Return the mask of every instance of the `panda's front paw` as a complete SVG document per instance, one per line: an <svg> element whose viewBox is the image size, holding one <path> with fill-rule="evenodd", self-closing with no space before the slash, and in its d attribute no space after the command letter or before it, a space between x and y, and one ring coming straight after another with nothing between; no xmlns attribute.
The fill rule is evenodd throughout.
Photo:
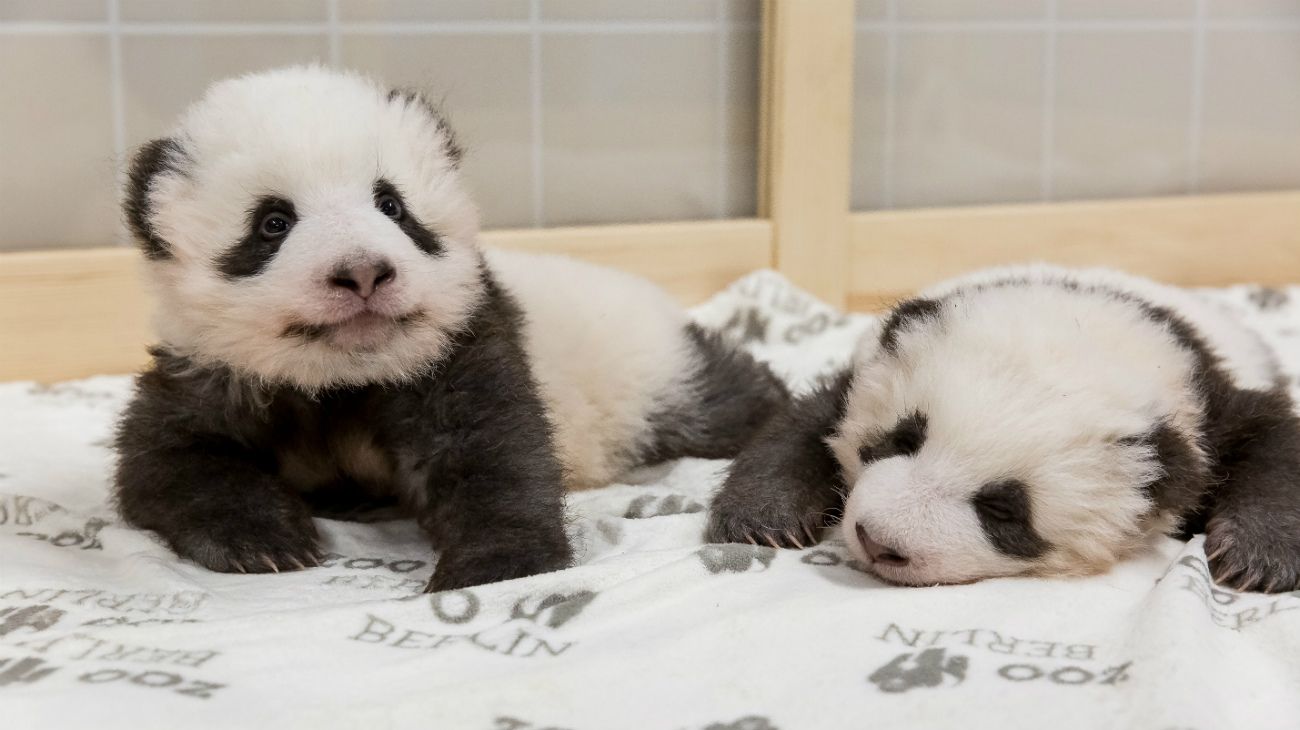
<svg viewBox="0 0 1300 730"><path fill-rule="evenodd" d="M827 514L819 506L799 497L803 489L764 488L765 498L760 498L751 490L731 490L728 484L715 498L710 509L706 540L711 543L747 543L778 548L802 549L818 543L818 530L826 524Z"/></svg>
<svg viewBox="0 0 1300 730"><path fill-rule="evenodd" d="M318 535L309 513L296 505L278 505L258 514L232 515L217 517L209 515L191 525L174 522L164 537L178 555L216 572L261 573L300 570L319 565L322 555L318 545Z"/></svg>
<svg viewBox="0 0 1300 730"><path fill-rule="evenodd" d="M1274 593L1300 590L1300 534L1283 529L1270 529L1271 520L1248 520L1233 516L1219 515L1210 520L1206 530L1205 550L1211 574L1217 584L1236 590Z"/></svg>
<svg viewBox="0 0 1300 730"><path fill-rule="evenodd" d="M561 570L572 566L572 553L567 541L549 546L539 543L516 542L503 540L500 545L461 545L450 548L440 556L433 575L424 590L429 593L461 589Z"/></svg>

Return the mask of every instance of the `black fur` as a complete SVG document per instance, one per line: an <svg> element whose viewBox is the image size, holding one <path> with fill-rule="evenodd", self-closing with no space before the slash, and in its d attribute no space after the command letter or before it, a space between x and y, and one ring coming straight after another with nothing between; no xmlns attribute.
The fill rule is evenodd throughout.
<svg viewBox="0 0 1300 730"><path fill-rule="evenodd" d="M288 387L258 387L226 369L197 367L184 358L157 349L153 367L141 375L117 435L116 494L120 510L129 523L157 532L177 553L214 570L264 572L315 564L321 554L306 502L285 477L286 454L304 452L322 475L324 488L355 487L359 494L399 492L442 552L428 591L445 590L562 569L573 557L564 531L562 474L545 409L530 372L520 336L521 313L486 271L482 278L488 294L452 353L439 363L436 373L407 383L328 390L310 398ZM334 447L343 440L360 437L374 444L395 476L415 485L419 498L340 462Z"/></svg>
<svg viewBox="0 0 1300 730"><path fill-rule="evenodd" d="M910 456L916 454L924 444L928 429L928 418L920 412L913 412L899 420L891 430L882 434L880 438L860 447L859 456L864 464L897 456Z"/></svg>
<svg viewBox="0 0 1300 730"><path fill-rule="evenodd" d="M1202 508L1186 515L1185 530L1206 532L1205 548L1215 580L1240 590L1289 591L1300 590L1300 422L1294 412L1294 403L1281 387L1266 391L1234 389L1211 394L1208 410L1206 439L1215 458L1210 487Z"/></svg>
<svg viewBox="0 0 1300 730"><path fill-rule="evenodd" d="M844 486L838 465L826 442L844 416L845 400L852 374L845 370L774 413L734 460L728 475L711 506L707 538L711 542L753 542L783 547L810 545L817 541L813 531L835 520L842 509Z"/></svg>
<svg viewBox="0 0 1300 730"><path fill-rule="evenodd" d="M1300 423L1293 401L1281 383L1266 391L1237 388L1218 357L1190 324L1168 309L1141 302L1150 319L1163 325L1197 359L1193 382L1205 406L1204 442L1211 459L1210 471L1197 501L1190 500L1181 513L1183 537L1204 531L1211 572L1219 583L1241 590L1300 591Z"/></svg>
<svg viewBox="0 0 1300 730"><path fill-rule="evenodd" d="M773 412L786 405L790 396L784 385L770 370L747 353L727 342L720 334L706 330L693 323L686 327L686 332L702 363L702 368L689 386L694 392L689 406L662 410L651 415L652 438L639 457L643 463L654 463L676 458L727 458L736 454Z"/></svg>
<svg viewBox="0 0 1300 730"><path fill-rule="evenodd" d="M165 172L182 172L187 157L178 142L170 138L163 138L150 141L141 147L135 155L128 177L124 206L124 212L129 225L147 258L156 260L172 257L169 245L156 232L150 220L152 209L148 196L152 184L156 177Z"/></svg>
<svg viewBox="0 0 1300 730"><path fill-rule="evenodd" d="M1121 446L1147 448L1154 454L1161 470L1160 476L1143 487L1147 497L1152 501L1153 511L1171 511L1177 514L1184 514L1198 506L1210 481L1208 465L1188 438L1163 420L1148 432L1137 437L1120 439Z"/></svg>
<svg viewBox="0 0 1300 730"><path fill-rule="evenodd" d="M1039 535L1033 526L1032 509L1028 493L1024 484L1018 480L1011 479L985 484L971 500L985 535L997 550L1007 555L1023 559L1032 559L1040 557L1050 549L1050 544Z"/></svg>
<svg viewBox="0 0 1300 730"><path fill-rule="evenodd" d="M263 219L273 213L280 213L296 221L296 212L292 202L277 196L264 196L247 212L245 237L221 254L217 262L217 268L227 279L238 279L254 276L263 272L278 252L288 233L275 237L266 237L260 230Z"/></svg>
<svg viewBox="0 0 1300 730"><path fill-rule="evenodd" d="M881 349L891 354L896 354L897 348L897 342L900 331L906 330L923 320L931 320L938 319L942 312L942 304L939 300L924 298L916 298L901 302L893 309L887 318L879 337Z"/></svg>
<svg viewBox="0 0 1300 730"><path fill-rule="evenodd" d="M445 112L419 91L408 89L391 89L388 95L389 102L400 101L409 106L415 106L423 110L427 114L437 130L443 135L444 143L444 150L454 167L459 167L463 158L463 149L460 144L446 117Z"/></svg>
<svg viewBox="0 0 1300 730"><path fill-rule="evenodd" d="M402 230L423 253L434 257L440 257L444 251L444 245L438 234L424 225L406 205L405 199L394 185L387 180L381 179L375 183L373 193L376 203L384 196L392 196L399 201L402 207L402 215L395 221Z"/></svg>

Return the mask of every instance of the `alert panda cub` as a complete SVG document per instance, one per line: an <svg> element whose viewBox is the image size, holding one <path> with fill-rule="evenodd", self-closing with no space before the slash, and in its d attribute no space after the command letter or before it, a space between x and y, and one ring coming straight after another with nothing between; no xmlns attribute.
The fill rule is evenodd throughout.
<svg viewBox="0 0 1300 730"><path fill-rule="evenodd" d="M118 429L116 499L127 522L154 531L178 554L215 571L264 572L311 567L322 554L308 503L394 499L416 518L441 552L428 590L449 589L565 568L573 557L564 524L564 489L603 485L635 465L687 456L714 458L732 455L765 413L786 397L782 384L762 366L692 324L666 294L637 277L562 258L479 249L477 211L461 181L459 150L442 116L418 95L389 90L363 77L313 67L285 69L219 82L185 113L172 135L145 145L134 162L125 208L157 300L155 319L160 341Z"/></svg>
<svg viewBox="0 0 1300 730"><path fill-rule="evenodd" d="M1159 534L1206 532L1205 548L1214 579L1231 588L1272 592L1300 589L1300 424L1268 350L1226 312L1184 291L1114 272L1037 266L989 270L937 286L896 307L859 345L851 366L773 417L736 460L711 510L710 539L799 547L814 540L814 529L839 516L838 530L850 550L884 581L910 585L956 583L1007 575L1081 575L1103 571Z"/></svg>

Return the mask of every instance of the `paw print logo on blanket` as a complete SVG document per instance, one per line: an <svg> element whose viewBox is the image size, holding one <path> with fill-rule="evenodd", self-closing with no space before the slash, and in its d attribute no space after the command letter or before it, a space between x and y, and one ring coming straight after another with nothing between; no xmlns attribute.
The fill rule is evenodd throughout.
<svg viewBox="0 0 1300 730"><path fill-rule="evenodd" d="M766 571L776 556L776 550L770 547L738 544L714 544L705 546L696 553L708 571L713 574L756 572Z"/></svg>
<svg viewBox="0 0 1300 730"><path fill-rule="evenodd" d="M968 666L968 658L960 655L948 657L945 648L929 648L917 654L906 653L899 655L870 675L867 679L885 693L901 693L912 689L958 685L965 679Z"/></svg>
<svg viewBox="0 0 1300 730"><path fill-rule="evenodd" d="M661 498L653 495L642 495L635 498L629 505L624 515L624 519L640 519L664 516L698 513L704 511L704 506L698 502L678 494L673 494Z"/></svg>
<svg viewBox="0 0 1300 730"><path fill-rule="evenodd" d="M27 628L35 632L43 631L55 625L63 616L65 612L47 605L30 605L21 607L7 607L0 610L0 637L16 632L20 629Z"/></svg>
<svg viewBox="0 0 1300 730"><path fill-rule="evenodd" d="M572 594L551 594L539 600L532 597L522 598L515 604L511 612L511 619L523 618L551 628L558 628L575 618L593 601L597 594L593 591L585 590Z"/></svg>

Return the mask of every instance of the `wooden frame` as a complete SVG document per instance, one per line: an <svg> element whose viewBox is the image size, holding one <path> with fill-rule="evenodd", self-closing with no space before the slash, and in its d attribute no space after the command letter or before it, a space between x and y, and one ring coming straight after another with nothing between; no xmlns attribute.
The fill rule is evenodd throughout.
<svg viewBox="0 0 1300 730"><path fill-rule="evenodd" d="M821 298L858 309L877 309L927 283L976 267L1037 259L1073 265L1111 265L1183 285L1219 285L1247 281L1269 284L1300 282L1300 192L857 213L849 212L853 0L765 0L759 159L759 219L486 232L482 239L490 245L566 254L644 274L690 304L701 300L750 270L771 266ZM44 381L133 371L144 361L149 303L139 280L137 253L127 247L0 254L0 380L33 379Z"/></svg>

